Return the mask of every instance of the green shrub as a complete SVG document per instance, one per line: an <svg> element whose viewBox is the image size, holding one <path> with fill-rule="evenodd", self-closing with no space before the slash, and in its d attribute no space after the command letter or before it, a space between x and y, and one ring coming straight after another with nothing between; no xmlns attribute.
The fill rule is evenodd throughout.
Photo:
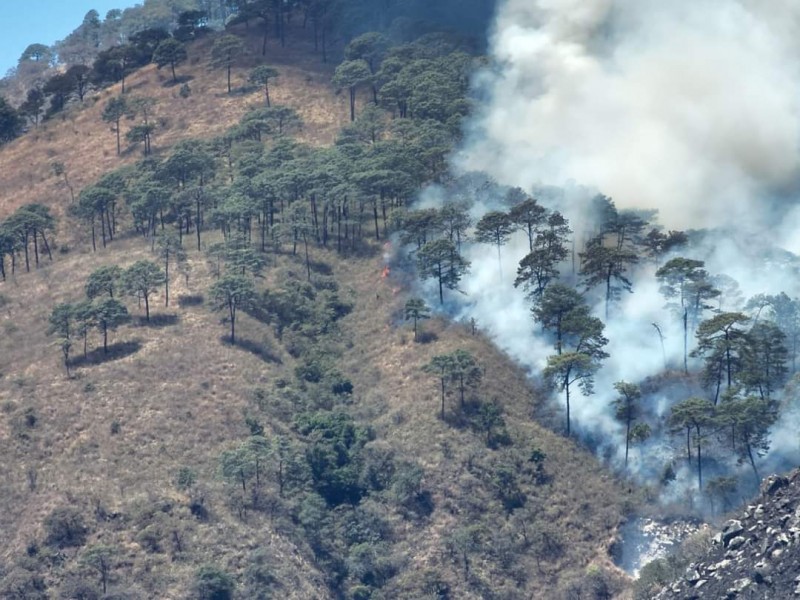
<svg viewBox="0 0 800 600"><path fill-rule="evenodd" d="M178 471L175 480L175 485L177 489L183 491L191 488L196 483L196 474L190 467L182 466Z"/></svg>
<svg viewBox="0 0 800 600"><path fill-rule="evenodd" d="M233 580L228 574L214 566L203 566L197 572L195 577L194 588L195 593L198 600L229 600L233 598L235 589L235 585Z"/></svg>
<svg viewBox="0 0 800 600"><path fill-rule="evenodd" d="M88 530L86 526L82 515L77 509L70 507L60 507L55 509L46 517L44 525L47 543L53 545L60 547L82 546L85 543Z"/></svg>

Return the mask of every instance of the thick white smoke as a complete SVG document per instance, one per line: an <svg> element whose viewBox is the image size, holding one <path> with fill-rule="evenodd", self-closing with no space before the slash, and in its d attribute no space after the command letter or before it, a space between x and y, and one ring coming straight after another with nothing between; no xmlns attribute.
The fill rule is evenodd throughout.
<svg viewBox="0 0 800 600"><path fill-rule="evenodd" d="M490 48L494 67L478 76L477 87L487 101L468 129L465 144L453 161L457 171L483 171L502 184L530 189L555 185L563 191L558 207L570 220L580 243L587 203L596 191L612 197L618 208L657 208L662 225L682 229L723 228L726 232L693 249L692 258L705 260L711 274L725 273L740 282L743 296L784 291L794 297L800 291L794 271L752 255L753 240L779 244L791 251L800 250L800 215L792 198L800 180L800 3L784 0L508 0L500 7ZM611 356L597 376L596 396L574 398L572 425L598 445L603 453L619 465L625 448L622 427L613 417L614 381L636 382L682 364L683 337L680 323L666 311L654 277L655 265L644 265L635 271L634 294L626 294L605 325ZM519 232L503 250L501 269L494 247L471 244L464 250L473 267L449 301L452 312L475 319L499 344L536 376L553 350L533 322L523 291L512 288L517 264L527 252L527 239ZM672 454L663 436L631 454L632 470L648 480L654 478ZM795 424L783 424L774 432L779 458L799 458ZM653 398L652 413L663 414L676 398ZM677 482L690 486L694 480L690 468L680 462ZM495 205L483 200L472 209L475 220ZM440 189L423 195L423 205L440 203ZM653 323L658 323L666 337L663 350ZM673 495L687 489L676 483ZM673 440L680 452L682 440Z"/></svg>
<svg viewBox="0 0 800 600"><path fill-rule="evenodd" d="M763 198L794 188L800 165L800 3L777 0L542 0L508 0L500 9L491 47L497 69L484 75L479 87L491 98L460 160L462 167L486 171L500 181L527 189L534 184L562 185L571 180L600 189L621 207L658 207L664 225L686 229L721 220L750 224L767 216Z"/></svg>

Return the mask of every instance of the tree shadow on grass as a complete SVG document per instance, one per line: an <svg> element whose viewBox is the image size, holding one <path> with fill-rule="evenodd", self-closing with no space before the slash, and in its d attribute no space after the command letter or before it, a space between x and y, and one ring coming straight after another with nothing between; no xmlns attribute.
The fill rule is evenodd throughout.
<svg viewBox="0 0 800 600"><path fill-rule="evenodd" d="M309 265L312 272L322 275L329 276L333 274L333 270L330 264L323 262L319 261L309 260Z"/></svg>
<svg viewBox="0 0 800 600"><path fill-rule="evenodd" d="M418 330L416 344L429 344L434 342L438 340L438 336L435 332L427 331L419 331Z"/></svg>
<svg viewBox="0 0 800 600"><path fill-rule="evenodd" d="M230 94L227 90L224 78L223 78L221 87L223 91L214 94L215 97L220 99L236 97L241 97L252 93L252 90L247 86L232 86Z"/></svg>
<svg viewBox="0 0 800 600"><path fill-rule="evenodd" d="M234 89L233 92L237 92L241 94L250 94L261 91L264 88L260 85L250 84L244 84L239 87Z"/></svg>
<svg viewBox="0 0 800 600"><path fill-rule="evenodd" d="M237 338L233 346L251 353L265 362L277 364L282 364L281 358L272 352L270 348L266 344L243 338ZM231 342L229 336L223 336L219 338L222 344L230 346Z"/></svg>
<svg viewBox="0 0 800 600"><path fill-rule="evenodd" d="M107 353L101 347L88 352L86 356L80 355L69 360L70 367L76 367L96 365L128 357L141 350L142 344L140 340L136 339L123 342L114 343L109 345Z"/></svg>
<svg viewBox="0 0 800 600"><path fill-rule="evenodd" d="M180 320L178 315L174 314L151 314L149 321L145 317L141 316L134 319L133 324L138 327L146 327L155 329L177 325Z"/></svg>
<svg viewBox="0 0 800 600"><path fill-rule="evenodd" d="M162 87L167 88L175 87L189 82L195 79L190 75L177 75L177 81L173 80L171 76L162 85Z"/></svg>
<svg viewBox="0 0 800 600"><path fill-rule="evenodd" d="M178 306L182 308L200 306L204 303L204 299L203 295L199 294L192 295L181 295L177 297Z"/></svg>

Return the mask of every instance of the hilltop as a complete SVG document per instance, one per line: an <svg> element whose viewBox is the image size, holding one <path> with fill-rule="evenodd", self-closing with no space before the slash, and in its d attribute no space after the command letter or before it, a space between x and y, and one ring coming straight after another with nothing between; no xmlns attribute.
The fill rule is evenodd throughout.
<svg viewBox="0 0 800 600"><path fill-rule="evenodd" d="M121 82L89 93L83 103L71 105L62 113L36 127L30 126L29 133L5 145L0 155L0 169L4 173L0 196L0 219L27 202L42 202L63 212L69 201L69 191L61 178L53 173L52 163L63 163L69 181L76 192L96 181L105 172L133 163L141 158L141 150L138 144L126 144L121 158L116 156L114 126L102 120L103 109L108 100L120 94ZM154 137L153 147L156 155L162 155L182 138L208 140L225 132L252 108L264 105L261 90L246 81L251 68L266 61L261 55L261 40L254 31L244 37L247 53L234 67L232 73L236 94L226 94L224 70L210 68L208 59L214 38L205 37L192 44L187 64L178 68L181 84L172 84L169 69L159 70L154 63L134 72L126 78L126 90L133 96L144 96L155 99L154 115L160 126ZM321 63L310 42L301 37L286 48L272 43L267 61L281 72L271 85L274 104L290 106L298 112L305 124L296 136L299 141L319 145L331 145L347 118L346 99L334 91L331 80L334 65ZM184 98L179 95L182 83L189 85L192 94ZM232 31L245 35L244 26L236 26Z"/></svg>

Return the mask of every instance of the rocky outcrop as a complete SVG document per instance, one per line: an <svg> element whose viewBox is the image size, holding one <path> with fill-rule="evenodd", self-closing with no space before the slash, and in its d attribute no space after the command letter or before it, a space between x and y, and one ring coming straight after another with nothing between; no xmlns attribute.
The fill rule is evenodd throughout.
<svg viewBox="0 0 800 600"><path fill-rule="evenodd" d="M660 592L657 598L661 600L688 600L753 599L776 600L800 598L800 469L787 476L770 476L762 482L759 498L747 507L740 516L725 523L721 531L714 536L712 546L707 556L701 561L690 565L683 577Z"/></svg>

